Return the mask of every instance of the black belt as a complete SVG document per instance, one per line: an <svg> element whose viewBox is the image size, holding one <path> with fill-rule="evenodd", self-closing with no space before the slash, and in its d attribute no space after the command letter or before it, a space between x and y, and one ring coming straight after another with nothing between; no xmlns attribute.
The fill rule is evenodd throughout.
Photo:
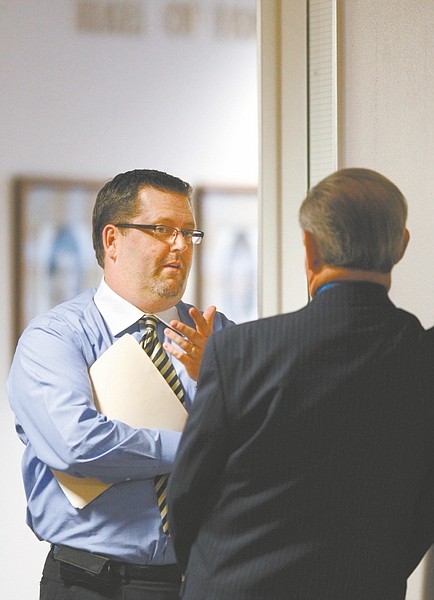
<svg viewBox="0 0 434 600"><path fill-rule="evenodd" d="M162 582L181 582L181 573L176 565L142 565L123 563L117 563L112 560L112 565L122 578L135 579Z"/></svg>
<svg viewBox="0 0 434 600"><path fill-rule="evenodd" d="M120 562L106 557L56 544L52 546L52 555L54 559L66 565L70 566L74 570L88 574L93 578L105 578L109 575L111 580L113 577L124 579L134 579L147 581L180 583L182 579L182 575L177 565L145 565Z"/></svg>

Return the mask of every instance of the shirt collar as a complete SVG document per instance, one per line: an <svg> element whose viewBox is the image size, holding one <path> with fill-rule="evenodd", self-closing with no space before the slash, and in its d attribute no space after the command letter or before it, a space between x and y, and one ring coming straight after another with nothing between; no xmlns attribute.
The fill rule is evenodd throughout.
<svg viewBox="0 0 434 600"><path fill-rule="evenodd" d="M94 299L96 306L106 322L112 333L115 336L129 328L141 318L144 313L139 309L120 296L109 287L104 278L102 278L101 282L95 294ZM164 322L168 323L173 319L179 320L178 310L175 305L169 309L153 314Z"/></svg>
<svg viewBox="0 0 434 600"><path fill-rule="evenodd" d="M387 294L387 288L382 284L374 281L364 280L356 280L349 279L347 280L339 280L327 282L319 286L315 292L315 296L320 294L325 291L332 288L341 287L345 287L348 289L377 289L385 291Z"/></svg>

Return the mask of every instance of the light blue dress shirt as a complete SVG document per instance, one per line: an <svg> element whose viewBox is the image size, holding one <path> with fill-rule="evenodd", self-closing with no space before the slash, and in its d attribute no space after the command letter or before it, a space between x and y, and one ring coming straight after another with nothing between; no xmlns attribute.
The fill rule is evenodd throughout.
<svg viewBox="0 0 434 600"><path fill-rule="evenodd" d="M9 403L16 416L16 430L25 447L22 463L23 480L27 499L27 523L39 539L105 555L121 561L145 564L171 564L176 561L171 540L162 530L153 481L155 476L171 472L181 433L164 430L136 429L120 421L110 420L95 410L88 370L98 357L126 332L141 338L138 322L143 313L113 292L103 280L98 290L92 289L32 320L20 338L9 374L8 385ZM114 485L82 509L75 509L62 491L50 469L60 470L76 477L93 477ZM195 395L196 383L188 377L182 364L172 359L185 391L186 409L190 407ZM167 322L176 317L194 327L188 312L189 306L181 301L176 307L159 315ZM214 321L214 332L234 323L218 312ZM163 337L164 324L158 326L158 335Z"/></svg>

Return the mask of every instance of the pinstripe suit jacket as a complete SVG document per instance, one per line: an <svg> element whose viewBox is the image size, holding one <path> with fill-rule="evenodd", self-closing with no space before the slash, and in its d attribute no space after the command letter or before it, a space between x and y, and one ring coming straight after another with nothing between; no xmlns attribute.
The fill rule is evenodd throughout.
<svg viewBox="0 0 434 600"><path fill-rule="evenodd" d="M434 539L423 527L424 519L432 519L432 504L422 500L433 491L429 475L434 463L434 345L415 316L396 308L381 285L351 282L320 292L303 310L242 325L214 335L208 344L198 384L198 392L181 444L169 487L169 514L178 560L185 571L184 600L404 600L407 576ZM421 505L424 511L420 521L418 510Z"/></svg>

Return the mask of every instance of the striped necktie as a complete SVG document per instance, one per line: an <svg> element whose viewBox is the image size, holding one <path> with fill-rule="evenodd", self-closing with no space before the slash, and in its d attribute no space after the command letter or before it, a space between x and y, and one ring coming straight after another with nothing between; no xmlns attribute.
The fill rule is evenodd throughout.
<svg viewBox="0 0 434 600"><path fill-rule="evenodd" d="M154 315L145 315L139 321L144 324L145 329L144 334L140 342L143 348L159 370L180 401L184 404L184 391L175 369L169 357L158 338L156 331L157 319ZM155 477L154 481L157 497L157 503L159 508L162 521L162 525L164 533L169 534L167 507L167 490L168 474Z"/></svg>

